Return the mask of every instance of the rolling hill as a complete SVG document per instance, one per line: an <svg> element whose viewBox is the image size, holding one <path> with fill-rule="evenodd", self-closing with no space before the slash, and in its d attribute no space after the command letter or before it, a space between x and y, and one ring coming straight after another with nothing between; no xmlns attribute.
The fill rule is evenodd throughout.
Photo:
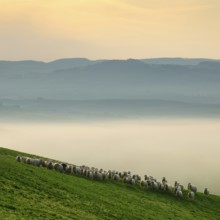
<svg viewBox="0 0 220 220"><path fill-rule="evenodd" d="M72 175L62 174L55 171L40 167L36 167L26 164L16 162L15 158L18 154L27 155L27 154L3 148L0 148L0 219L127 219L152 219L182 219L186 220L195 219L204 219L215 220L219 219L220 213L220 197L213 195L206 196L201 193L197 193L195 200L188 200L185 196L181 199L177 199L172 193L159 192L148 189L143 189L138 186L128 186L120 182L109 181L101 181L103 182L89 180L82 177ZM184 195L187 195L185 190Z"/></svg>

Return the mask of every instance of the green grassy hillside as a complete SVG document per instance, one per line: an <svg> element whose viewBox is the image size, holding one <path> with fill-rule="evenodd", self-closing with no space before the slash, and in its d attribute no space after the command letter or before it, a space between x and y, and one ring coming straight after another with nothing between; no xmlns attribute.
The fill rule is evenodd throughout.
<svg viewBox="0 0 220 220"><path fill-rule="evenodd" d="M28 155L26 154L6 149L0 147L0 219L89 219L136 219L176 219L204 219L215 220L220 219L220 197L214 195L206 196L200 193L197 193L195 200L188 200L185 196L187 192L184 192L184 198L178 200L172 193L158 192L148 189L142 189L138 186L128 186L123 183L108 180L101 182L71 175L62 174L55 171L40 167L35 167L27 164L16 162L15 158L17 154Z"/></svg>

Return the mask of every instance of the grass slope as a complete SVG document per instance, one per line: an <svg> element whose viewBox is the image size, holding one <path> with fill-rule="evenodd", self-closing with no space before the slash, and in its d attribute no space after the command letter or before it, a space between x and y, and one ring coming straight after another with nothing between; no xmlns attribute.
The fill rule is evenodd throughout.
<svg viewBox="0 0 220 220"><path fill-rule="evenodd" d="M155 192L151 190L142 189L138 186L134 187L125 185L125 184L108 180L103 182L93 181L80 177L63 174L40 167L36 167L22 163L15 162L15 158L18 152L3 148L0 148L0 219L91 219L136 219L185 219L183 220L192 219L220 219L220 197L214 195L206 196L200 193L196 194L196 199L192 201L186 199L185 194L183 199L178 199L172 194L161 192Z"/></svg>

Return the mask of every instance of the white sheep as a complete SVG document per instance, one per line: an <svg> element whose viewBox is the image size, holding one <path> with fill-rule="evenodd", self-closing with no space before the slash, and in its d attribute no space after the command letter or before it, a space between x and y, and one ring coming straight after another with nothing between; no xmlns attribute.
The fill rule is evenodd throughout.
<svg viewBox="0 0 220 220"><path fill-rule="evenodd" d="M45 161L42 161L42 167L47 167L47 161L43 160Z"/></svg>
<svg viewBox="0 0 220 220"><path fill-rule="evenodd" d="M156 190L158 190L159 186L159 185L156 181L152 181L151 184L152 188Z"/></svg>
<svg viewBox="0 0 220 220"><path fill-rule="evenodd" d="M65 172L71 174L73 173L73 166L71 165L67 165L65 169Z"/></svg>
<svg viewBox="0 0 220 220"><path fill-rule="evenodd" d="M123 179L124 184L125 183L128 183L130 178L130 176L125 176Z"/></svg>
<svg viewBox="0 0 220 220"><path fill-rule="evenodd" d="M26 161L27 157L23 156L21 158L21 162L26 163Z"/></svg>
<svg viewBox="0 0 220 220"><path fill-rule="evenodd" d="M115 181L118 181L120 177L119 174L115 174L113 178Z"/></svg>
<svg viewBox="0 0 220 220"><path fill-rule="evenodd" d="M172 190L172 186L167 183L165 183L164 186L164 191L171 192Z"/></svg>
<svg viewBox="0 0 220 220"><path fill-rule="evenodd" d="M177 190L176 193L175 193L178 198L179 198L183 197L183 193L182 190Z"/></svg>
<svg viewBox="0 0 220 220"><path fill-rule="evenodd" d="M80 175L81 173L81 168L77 166L74 166L73 169L74 173Z"/></svg>
<svg viewBox="0 0 220 220"><path fill-rule="evenodd" d="M193 191L189 191L188 194L188 198L190 199L194 199L195 197L195 193Z"/></svg>
<svg viewBox="0 0 220 220"><path fill-rule="evenodd" d="M148 185L147 181L146 180L142 180L140 183L141 187L145 187L145 189Z"/></svg>
<svg viewBox="0 0 220 220"><path fill-rule="evenodd" d="M54 163L53 166L55 170L60 172L64 172L64 168L63 168L62 164L58 163Z"/></svg>
<svg viewBox="0 0 220 220"><path fill-rule="evenodd" d="M166 178L164 176L162 179L162 183L165 185L167 182Z"/></svg>
<svg viewBox="0 0 220 220"><path fill-rule="evenodd" d="M22 157L18 155L16 158L17 163L18 162L21 162L22 158Z"/></svg>
<svg viewBox="0 0 220 220"><path fill-rule="evenodd" d="M30 158L30 164L36 166L41 166L43 162L41 159L39 159L33 158L35 159ZM27 163L29 163L28 160Z"/></svg>
<svg viewBox="0 0 220 220"><path fill-rule="evenodd" d="M25 157L25 163L30 164L31 164L31 161L32 159L28 157Z"/></svg>
<svg viewBox="0 0 220 220"><path fill-rule="evenodd" d="M184 190L184 186L179 183L176 181L175 180L174 189L175 194L177 191L183 191Z"/></svg>
<svg viewBox="0 0 220 220"><path fill-rule="evenodd" d="M188 183L188 190L193 191L195 194L197 191L197 187L196 186L191 184L192 183Z"/></svg>
<svg viewBox="0 0 220 220"><path fill-rule="evenodd" d="M103 179L103 174L97 171L95 173L95 178L98 180L102 181Z"/></svg>
<svg viewBox="0 0 220 220"><path fill-rule="evenodd" d="M206 187L204 190L204 194L207 195L211 194L210 193L208 189Z"/></svg>
<svg viewBox="0 0 220 220"><path fill-rule="evenodd" d="M94 175L92 171L89 171L88 177L90 178L88 179L93 179L94 177Z"/></svg>
<svg viewBox="0 0 220 220"><path fill-rule="evenodd" d="M53 169L53 165L52 161L46 161L46 167L49 169Z"/></svg>

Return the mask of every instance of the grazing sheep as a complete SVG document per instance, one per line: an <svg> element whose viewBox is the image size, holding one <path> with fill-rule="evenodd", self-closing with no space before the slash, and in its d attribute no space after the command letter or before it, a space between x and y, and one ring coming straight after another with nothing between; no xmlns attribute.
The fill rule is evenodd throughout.
<svg viewBox="0 0 220 220"><path fill-rule="evenodd" d="M139 175L135 174L131 177L134 179L136 180L134 181L140 181L141 179L141 177Z"/></svg>
<svg viewBox="0 0 220 220"><path fill-rule="evenodd" d="M188 194L188 198L190 199L194 199L195 197L195 193L193 191L189 191Z"/></svg>
<svg viewBox="0 0 220 220"><path fill-rule="evenodd" d="M134 179L132 179L132 178L129 174L129 176L124 177L123 181L125 182L123 183L132 184L132 182L134 183ZM133 181L132 181L132 180L133 180Z"/></svg>
<svg viewBox="0 0 220 220"><path fill-rule="evenodd" d="M162 179L162 183L165 185L167 182L166 178L164 176Z"/></svg>
<svg viewBox="0 0 220 220"><path fill-rule="evenodd" d="M158 187L160 190L164 190L165 185L162 183L158 182Z"/></svg>
<svg viewBox="0 0 220 220"><path fill-rule="evenodd" d="M71 165L67 165L64 171L67 173L72 174L73 172L73 166Z"/></svg>
<svg viewBox="0 0 220 220"><path fill-rule="evenodd" d="M23 156L21 158L21 162L26 163L26 161L27 157Z"/></svg>
<svg viewBox="0 0 220 220"><path fill-rule="evenodd" d="M176 192L176 196L179 198L183 197L183 194L181 190L177 190Z"/></svg>
<svg viewBox="0 0 220 220"><path fill-rule="evenodd" d="M41 159L30 159L30 164L36 166L41 166L43 162ZM28 163L28 162L27 161L27 163Z"/></svg>
<svg viewBox="0 0 220 220"><path fill-rule="evenodd" d="M94 179L94 175L92 171L89 171L88 177L90 178L88 179Z"/></svg>
<svg viewBox="0 0 220 220"><path fill-rule="evenodd" d="M53 169L53 165L52 161L47 161L46 163L46 167L49 169Z"/></svg>
<svg viewBox="0 0 220 220"><path fill-rule="evenodd" d="M172 186L167 183L165 183L164 186L164 191L171 192L172 190Z"/></svg>
<svg viewBox="0 0 220 220"><path fill-rule="evenodd" d="M120 172L113 170L112 172L111 170L107 171L93 167L91 168L84 165L80 166L72 165L66 163L60 162L52 163L52 161L44 161L40 159L27 157L18 155L16 158L16 161L34 165L35 166L39 166L46 167L49 169L54 169L62 173L76 174L82 176L84 176L92 180L93 179L100 180L102 181L106 179L112 179L116 181L123 180L124 183L132 185L138 185L144 188L150 187L154 190L159 190L157 189L163 190L167 192L173 192L177 198L183 198L183 192L184 186L179 183L175 180L174 188L168 184L167 180L164 176L162 179L162 182L157 181L153 176L144 175L144 180L141 180L140 176L136 174L132 175L130 171L126 172ZM189 199L194 199L197 191L197 187L188 182L188 189L189 191L187 195ZM205 187L204 192L205 195L209 195L209 190Z"/></svg>
<svg viewBox="0 0 220 220"><path fill-rule="evenodd" d="M176 186L180 184L176 181L174 183L174 188L178 187Z"/></svg>
<svg viewBox="0 0 220 220"><path fill-rule="evenodd" d="M21 162L22 161L22 157L18 155L16 158L16 160L17 162Z"/></svg>
<svg viewBox="0 0 220 220"><path fill-rule="evenodd" d="M31 158L26 157L25 159L25 163L30 164L31 164Z"/></svg>
<svg viewBox="0 0 220 220"><path fill-rule="evenodd" d="M192 183L188 183L188 190L193 191L195 194L197 191L197 187L196 186L191 184Z"/></svg>
<svg viewBox="0 0 220 220"><path fill-rule="evenodd" d="M184 190L184 186L180 184L179 183L179 186L181 189L182 192Z"/></svg>
<svg viewBox="0 0 220 220"><path fill-rule="evenodd" d="M147 175L144 175L144 180L148 180L149 179Z"/></svg>
<svg viewBox="0 0 220 220"><path fill-rule="evenodd" d="M184 190L184 186L179 183L176 181L175 180L174 187L174 191L175 193L179 190L183 191Z"/></svg>
<svg viewBox="0 0 220 220"><path fill-rule="evenodd" d="M132 178L130 182L131 185L135 185L136 181L136 180Z"/></svg>
<svg viewBox="0 0 220 220"><path fill-rule="evenodd" d="M42 167L47 167L47 161L42 161Z"/></svg>
<svg viewBox="0 0 220 220"><path fill-rule="evenodd" d="M208 189L206 187L204 190L204 194L207 195L211 194L210 193Z"/></svg>
<svg viewBox="0 0 220 220"><path fill-rule="evenodd" d="M118 181L120 177L119 174L115 174L113 178L115 181Z"/></svg>
<svg viewBox="0 0 220 220"><path fill-rule="evenodd" d="M152 187L154 190L158 190L159 186L157 182L156 181L152 181Z"/></svg>
<svg viewBox="0 0 220 220"><path fill-rule="evenodd" d="M103 179L103 174L97 171L95 173L95 178L98 180L102 181Z"/></svg>
<svg viewBox="0 0 220 220"><path fill-rule="evenodd" d="M147 181L146 180L142 180L140 183L141 187L145 187L145 189L148 185Z"/></svg>
<svg viewBox="0 0 220 220"><path fill-rule="evenodd" d="M81 168L77 166L74 166L73 168L73 172L76 174L80 175L81 173Z"/></svg>
<svg viewBox="0 0 220 220"><path fill-rule="evenodd" d="M65 172L66 168L68 165L67 163L61 163L61 165L62 165Z"/></svg>
<svg viewBox="0 0 220 220"><path fill-rule="evenodd" d="M62 164L58 163L55 163L53 166L55 170L61 172L61 173L64 172L64 168L63 168Z"/></svg>

